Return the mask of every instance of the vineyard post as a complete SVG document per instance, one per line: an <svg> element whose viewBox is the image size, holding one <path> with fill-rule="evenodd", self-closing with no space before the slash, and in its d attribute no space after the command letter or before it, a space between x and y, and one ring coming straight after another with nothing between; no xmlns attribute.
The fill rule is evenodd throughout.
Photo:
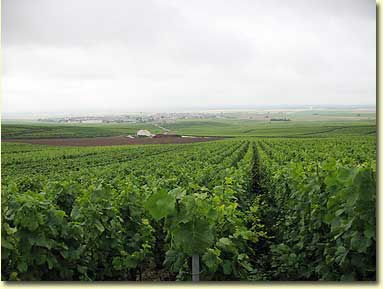
<svg viewBox="0 0 383 289"><path fill-rule="evenodd" d="M192 281L194 282L198 282L199 280L199 255L192 255Z"/></svg>

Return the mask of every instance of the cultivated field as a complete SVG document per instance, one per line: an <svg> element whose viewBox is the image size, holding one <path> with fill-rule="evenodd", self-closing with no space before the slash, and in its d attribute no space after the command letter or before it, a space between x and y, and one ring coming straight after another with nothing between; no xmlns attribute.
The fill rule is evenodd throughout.
<svg viewBox="0 0 383 289"><path fill-rule="evenodd" d="M240 137L244 136L275 137L324 137L342 135L372 135L376 134L376 120L366 121L303 121L269 122L242 119L222 120L215 119L195 120L191 120L178 120L174 122L161 124L162 127L168 129L171 133L175 133L180 135L203 136L219 136ZM35 123L33 124L23 122L25 123L2 123L2 139L37 139L70 138L85 138L104 137L134 135L139 129L146 129L155 134L165 132L153 123L131 124L44 124Z"/></svg>
<svg viewBox="0 0 383 289"><path fill-rule="evenodd" d="M153 138L129 138L125 136L117 136L113 137L104 137L82 138L57 138L39 139L35 138L29 139L7 139L3 142L23 143L36 144L56 146L104 146L127 145L133 145L156 144L176 144L187 143L202 142L216 140L220 139L222 137L193 137L193 138L177 136L173 137Z"/></svg>
<svg viewBox="0 0 383 289"><path fill-rule="evenodd" d="M372 135L376 134L376 125L375 121L322 121L318 122L314 121L293 121L271 122L237 119L231 120L183 120L172 123L163 124L164 127L176 133L188 135L230 136L236 136L234 137L245 136L272 137L325 137L341 135Z"/></svg>
<svg viewBox="0 0 383 289"><path fill-rule="evenodd" d="M49 146L7 142L2 142L2 280L191 280L193 271L192 260L199 260L198 279L207 280L376 280L376 147L375 126L370 123L331 123L322 124L299 124L294 128L292 124L270 124L268 137L238 137L201 143L79 147ZM255 134L267 134L260 124L252 125L244 121L233 122L231 126L224 121L218 122L187 121L168 126L172 131L206 135L215 129L215 135L233 135L252 128ZM46 135L45 131L30 131L28 135ZM6 126L7 137L11 135L14 127ZM65 131L61 135L71 135L73 127Z"/></svg>
<svg viewBox="0 0 383 289"><path fill-rule="evenodd" d="M9 122L2 123L2 131L1 133L2 139L25 139L66 138L82 138L105 137L134 134L141 129L147 129L154 133L159 133L163 131L152 124L95 124L91 125L83 124L65 124L41 123L37 122L31 123L25 121L16 123L14 122L9 123Z"/></svg>

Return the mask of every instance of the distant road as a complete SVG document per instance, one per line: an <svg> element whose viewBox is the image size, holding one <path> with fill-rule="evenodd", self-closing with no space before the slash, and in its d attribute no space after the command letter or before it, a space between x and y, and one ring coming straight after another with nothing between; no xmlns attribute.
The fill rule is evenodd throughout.
<svg viewBox="0 0 383 289"><path fill-rule="evenodd" d="M165 132L169 132L170 130L161 126L156 123L153 125L155 126L165 131Z"/></svg>

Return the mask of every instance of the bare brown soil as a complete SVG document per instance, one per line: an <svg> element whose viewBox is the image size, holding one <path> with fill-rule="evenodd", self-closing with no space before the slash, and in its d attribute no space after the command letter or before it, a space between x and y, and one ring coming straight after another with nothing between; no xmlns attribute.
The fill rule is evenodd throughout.
<svg viewBox="0 0 383 289"><path fill-rule="evenodd" d="M37 144L59 146L101 146L124 145L131 145L154 144L179 144L186 143L203 142L221 139L223 138L218 137L203 137L187 138L177 137L155 138L137 138L133 139L123 136L116 136L112 137L106 137L84 138L69 138L47 139L13 139L1 140L7 142L15 142L22 143Z"/></svg>

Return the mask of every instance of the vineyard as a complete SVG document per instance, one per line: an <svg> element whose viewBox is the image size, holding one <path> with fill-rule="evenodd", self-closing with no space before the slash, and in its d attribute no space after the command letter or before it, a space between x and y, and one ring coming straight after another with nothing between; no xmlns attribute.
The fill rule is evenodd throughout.
<svg viewBox="0 0 383 289"><path fill-rule="evenodd" d="M2 243L2 280L129 280L133 281L160 280L165 281L184 280L199 280L203 281L236 280L260 281L267 280L376 280L376 137L371 136L344 136L325 138L237 138L201 143L161 145L101 147L54 147L14 143L2 143Z"/></svg>

